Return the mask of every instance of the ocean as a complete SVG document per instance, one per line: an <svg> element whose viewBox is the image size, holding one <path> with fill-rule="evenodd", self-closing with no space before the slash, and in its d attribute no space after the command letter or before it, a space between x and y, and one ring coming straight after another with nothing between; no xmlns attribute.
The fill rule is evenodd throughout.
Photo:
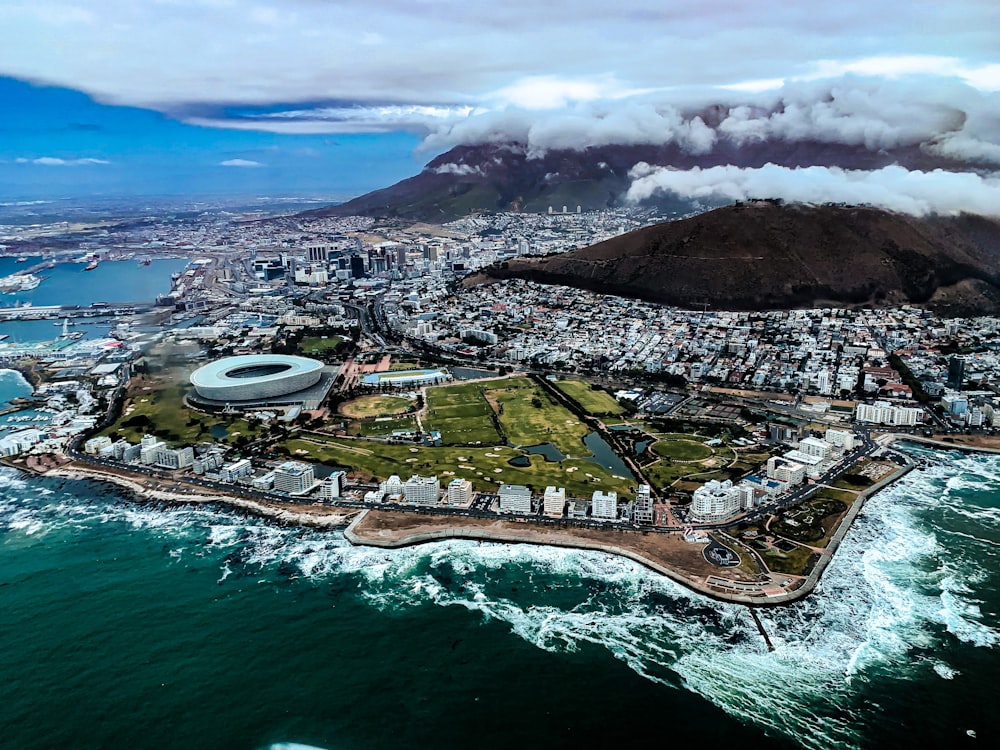
<svg viewBox="0 0 1000 750"><path fill-rule="evenodd" d="M126 261L102 262L93 271L84 271L84 263L64 263L37 273L45 279L32 291L0 295L0 307L11 307L29 303L34 306L61 305L89 305L95 302L117 303L122 302L152 302L159 295L170 291L170 274L184 269L190 259L155 259L147 266L140 266L136 260ZM21 265L10 257L0 259L0 277L22 271L38 262L40 258L32 257ZM11 334L18 330L9 327L16 324L4 324L1 332ZM48 337L52 338L60 332L50 326ZM12 334L11 340L35 340L28 338L22 339Z"/></svg>
<svg viewBox="0 0 1000 750"><path fill-rule="evenodd" d="M741 747L868 748L996 744L1000 730L993 699L1000 680L1000 457L913 449L930 463L869 500L814 595L792 606L758 611L777 648L768 654L746 608L714 602L613 555L553 548L453 541L391 551L351 547L339 532L285 527L218 508L140 505L107 484L35 477L0 468L0 746L16 748L275 748L295 743L324 748L576 748L723 741Z"/></svg>

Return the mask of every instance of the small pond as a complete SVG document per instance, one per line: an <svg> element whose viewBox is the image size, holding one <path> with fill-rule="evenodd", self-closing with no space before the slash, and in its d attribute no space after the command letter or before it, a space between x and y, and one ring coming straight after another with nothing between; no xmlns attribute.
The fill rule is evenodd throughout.
<svg viewBox="0 0 1000 750"><path fill-rule="evenodd" d="M591 461L600 465L615 475L633 479L633 475L622 460L600 436L597 432L592 432L584 438L584 442L594 456Z"/></svg>
<svg viewBox="0 0 1000 750"><path fill-rule="evenodd" d="M542 455L547 461L558 462L564 459L565 457L554 444L550 443L538 444L540 445L529 446L524 449L529 453Z"/></svg>

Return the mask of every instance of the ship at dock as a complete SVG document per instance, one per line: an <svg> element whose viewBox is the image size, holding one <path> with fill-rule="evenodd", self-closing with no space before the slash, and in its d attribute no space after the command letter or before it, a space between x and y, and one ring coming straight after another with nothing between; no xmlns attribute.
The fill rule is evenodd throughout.
<svg viewBox="0 0 1000 750"><path fill-rule="evenodd" d="M0 278L0 293L16 293L30 291L38 287L43 278L32 274L19 273Z"/></svg>

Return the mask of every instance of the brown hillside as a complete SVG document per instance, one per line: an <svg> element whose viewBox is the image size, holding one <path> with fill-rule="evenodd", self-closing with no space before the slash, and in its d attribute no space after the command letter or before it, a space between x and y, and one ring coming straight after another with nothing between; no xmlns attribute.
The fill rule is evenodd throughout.
<svg viewBox="0 0 1000 750"><path fill-rule="evenodd" d="M516 277L622 295L690 308L705 303L722 310L774 309L818 305L920 304L953 314L996 312L1000 309L1000 221L972 216L919 218L866 207L785 205L763 200L716 209L693 217L641 229L583 249L549 257L517 259L493 266L467 282Z"/></svg>

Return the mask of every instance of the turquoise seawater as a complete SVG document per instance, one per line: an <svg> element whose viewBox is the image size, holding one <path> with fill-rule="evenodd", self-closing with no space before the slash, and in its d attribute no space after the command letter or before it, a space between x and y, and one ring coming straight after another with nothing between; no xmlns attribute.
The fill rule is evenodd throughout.
<svg viewBox="0 0 1000 750"><path fill-rule="evenodd" d="M95 302L152 302L159 295L170 291L171 274L184 269L190 259L153 260L149 266L141 266L135 261L102 262L93 271L84 271L84 263L64 263L37 273L45 279L34 290L12 294L0 294L0 307L11 307L29 303L35 306L60 305L89 305ZM33 258L24 264L15 264L8 257L0 267L0 276L21 271L32 265L37 259ZM10 333L9 329L0 331Z"/></svg>
<svg viewBox="0 0 1000 750"><path fill-rule="evenodd" d="M27 477L0 469L0 746L18 748L268 748L285 742L332 748L592 747L726 742L739 747L941 747L993 745L1000 734L993 698L1000 677L1000 458L919 451L934 462L869 501L813 597L793 606L759 612L778 649L768 654L745 608L708 601L625 560L602 554L526 546L449 542L393 551L350 547L339 533L283 527L216 508L149 507L99 483Z"/></svg>
<svg viewBox="0 0 1000 750"><path fill-rule="evenodd" d="M32 395L33 391L32 387L18 371L0 368L0 409L10 405L11 401L17 398L25 398Z"/></svg>

